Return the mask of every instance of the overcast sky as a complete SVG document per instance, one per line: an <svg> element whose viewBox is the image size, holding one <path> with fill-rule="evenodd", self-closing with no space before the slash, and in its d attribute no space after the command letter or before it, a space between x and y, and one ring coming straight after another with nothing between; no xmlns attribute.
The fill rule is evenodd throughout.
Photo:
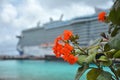
<svg viewBox="0 0 120 80"><path fill-rule="evenodd" d="M55 20L58 20L61 14L64 14L63 20L67 20L71 19L75 17L85 16L94 14L95 12L94 8L96 7L97 8L107 9L111 7L113 3L112 0L0 0L0 53L4 53L2 54L9 53L5 51L11 50L15 50L17 42L16 34L17 35L19 35L20 34L22 30L35 26L38 21L40 21L42 24L48 22L50 17L51 17Z"/></svg>

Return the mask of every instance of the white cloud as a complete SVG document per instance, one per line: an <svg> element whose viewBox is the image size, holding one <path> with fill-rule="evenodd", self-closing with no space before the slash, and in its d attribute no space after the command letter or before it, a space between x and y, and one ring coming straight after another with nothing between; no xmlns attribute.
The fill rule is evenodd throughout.
<svg viewBox="0 0 120 80"><path fill-rule="evenodd" d="M66 6L71 6L73 4L81 5L79 4L84 3L86 5L88 5L92 7L99 7L101 5L103 9L105 6L105 9L107 5L108 7L107 3L110 2L114 1L112 0L71 0L67 1L63 0L38 0L41 5L46 8L52 9L55 8L62 8ZM47 6L46 7L46 5L47 5Z"/></svg>
<svg viewBox="0 0 120 80"><path fill-rule="evenodd" d="M90 6L102 8L104 9L109 8L110 8L112 4L109 6L108 3L113 3L113 0L82 0L83 2ZM102 7L100 7L100 6L101 6Z"/></svg>
<svg viewBox="0 0 120 80"><path fill-rule="evenodd" d="M76 17L82 16L86 16L94 14L95 12L94 8L83 4L79 5L73 4L72 6L62 11L64 14L66 19L70 19ZM68 13L69 13L69 14L68 15Z"/></svg>
<svg viewBox="0 0 120 80"><path fill-rule="evenodd" d="M36 25L36 22L40 20L42 23L48 22L50 17L51 17L55 20L59 19L60 15L63 14L65 15L64 20L66 19L70 19L77 16L82 16L89 15L95 13L94 8L86 5L84 4L77 5L75 4L71 4L73 5L66 7L65 5L64 8L59 8L59 7L48 9L43 7L40 2L39 0L28 0L24 3L27 3L19 7L20 17L14 21L14 23L17 27L16 23L20 24L19 25L17 26L22 26L20 25L24 26L25 24L26 27L30 25L33 26L31 25ZM24 25L21 24L22 22ZM63 7L62 5L61 7Z"/></svg>
<svg viewBox="0 0 120 80"><path fill-rule="evenodd" d="M70 1L59 0L55 1L57 0L26 0L22 3L24 4L20 4L17 6L13 6L10 2L10 0L6 5L4 5L1 15L2 21L7 23L11 23L12 26L18 29L22 28L22 29L31 27L36 25L36 21L37 23L40 19L41 23L43 23L48 22L50 17L53 17L54 20L59 19L60 15L63 14L64 14L64 20L73 18L77 16L77 17L81 16L90 15L94 13L95 13L94 8L95 6L99 7L106 8L103 6L104 4L105 3L109 3L108 4L110 7L112 4L111 0L108 2L108 1L100 0L95 1L97 0L90 1L92 0L68 0ZM104 1L104 2L103 4L103 1ZM101 4L102 6L100 6ZM13 2L12 0L11 1ZM94 4L95 3L97 4Z"/></svg>
<svg viewBox="0 0 120 80"><path fill-rule="evenodd" d="M2 39L0 39L0 43L3 43L7 41L12 41L14 39L13 36L11 36L7 34L8 35L1 35L2 38L4 38L4 40Z"/></svg>
<svg viewBox="0 0 120 80"><path fill-rule="evenodd" d="M100 5L97 5L98 8L107 9L109 9L113 4L112 0L111 0L107 2L102 5L98 4ZM107 5L107 6L106 7L106 5Z"/></svg>
<svg viewBox="0 0 120 80"><path fill-rule="evenodd" d="M3 8L1 12L1 15L0 15L3 22L6 23L10 23L11 22L16 18L17 14L16 8L11 4L7 4L2 6Z"/></svg>

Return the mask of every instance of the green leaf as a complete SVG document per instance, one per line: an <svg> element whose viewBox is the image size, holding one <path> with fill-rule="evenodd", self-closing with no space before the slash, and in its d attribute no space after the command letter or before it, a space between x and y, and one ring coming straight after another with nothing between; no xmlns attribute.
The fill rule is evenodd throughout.
<svg viewBox="0 0 120 80"><path fill-rule="evenodd" d="M98 59L96 60L103 62L107 62L108 60L109 59L105 56L102 56Z"/></svg>
<svg viewBox="0 0 120 80"><path fill-rule="evenodd" d="M108 16L106 16L105 23L109 23L110 21Z"/></svg>
<svg viewBox="0 0 120 80"><path fill-rule="evenodd" d="M116 52L116 50L115 49L111 49L110 51L105 52L106 56L109 58L113 58L113 56Z"/></svg>
<svg viewBox="0 0 120 80"><path fill-rule="evenodd" d="M111 35L111 37L117 36L116 35L118 32L119 28L117 28L117 25L112 32Z"/></svg>
<svg viewBox="0 0 120 80"><path fill-rule="evenodd" d="M120 69L117 69L116 72L119 77L120 77Z"/></svg>
<svg viewBox="0 0 120 80"><path fill-rule="evenodd" d="M111 32L114 27L115 26L111 23L108 27L108 34L111 34Z"/></svg>
<svg viewBox="0 0 120 80"><path fill-rule="evenodd" d="M98 76L96 80L112 80L112 76L111 73L104 71L102 71L99 76Z"/></svg>
<svg viewBox="0 0 120 80"><path fill-rule="evenodd" d="M110 50L110 46L107 42L107 44L105 44L104 49L105 52Z"/></svg>
<svg viewBox="0 0 120 80"><path fill-rule="evenodd" d="M80 65L83 65L85 62L86 57L87 59L87 55L82 55L78 56L78 61L76 62Z"/></svg>
<svg viewBox="0 0 120 80"><path fill-rule="evenodd" d="M75 36L75 39L79 39L79 35L77 33Z"/></svg>
<svg viewBox="0 0 120 80"><path fill-rule="evenodd" d="M120 25L120 21L119 23L120 19L120 7L116 10L115 8L111 9L111 10L108 17L112 23L116 25Z"/></svg>
<svg viewBox="0 0 120 80"><path fill-rule="evenodd" d="M115 66L116 69L120 69L120 64L118 63L116 63Z"/></svg>
<svg viewBox="0 0 120 80"><path fill-rule="evenodd" d="M98 53L98 49L101 47L97 45L98 46L90 46L89 50L89 54L87 55L96 54Z"/></svg>
<svg viewBox="0 0 120 80"><path fill-rule="evenodd" d="M103 66L111 66L112 62L112 60L110 60L106 62L100 62L100 65Z"/></svg>
<svg viewBox="0 0 120 80"><path fill-rule="evenodd" d="M75 77L75 80L79 80L80 78L83 74L88 68L89 67L88 64L84 64L83 66L78 68L77 73Z"/></svg>
<svg viewBox="0 0 120 80"><path fill-rule="evenodd" d="M104 38L108 38L107 37L105 33L106 32L102 32L100 35Z"/></svg>
<svg viewBox="0 0 120 80"><path fill-rule="evenodd" d="M114 37L110 38L109 42L108 43L112 49L120 50L120 32Z"/></svg>
<svg viewBox="0 0 120 80"><path fill-rule="evenodd" d="M78 34L75 35L70 37L70 41L74 44L79 44L77 40L79 39L79 38Z"/></svg>
<svg viewBox="0 0 120 80"><path fill-rule="evenodd" d="M90 70L87 74L87 80L97 80L97 78L100 74L100 73L103 71L97 68L94 68Z"/></svg>
<svg viewBox="0 0 120 80"><path fill-rule="evenodd" d="M86 63L92 63L95 58L95 55L97 54L92 54L88 56L85 60Z"/></svg>
<svg viewBox="0 0 120 80"><path fill-rule="evenodd" d="M120 50L116 52L113 56L115 58L120 58Z"/></svg>
<svg viewBox="0 0 120 80"><path fill-rule="evenodd" d="M116 21L117 18L115 9L112 9L109 14L109 18L113 24L114 24L118 23Z"/></svg>

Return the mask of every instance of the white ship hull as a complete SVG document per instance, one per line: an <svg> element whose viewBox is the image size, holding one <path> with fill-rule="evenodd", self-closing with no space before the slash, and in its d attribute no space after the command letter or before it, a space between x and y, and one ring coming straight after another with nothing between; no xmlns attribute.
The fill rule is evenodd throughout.
<svg viewBox="0 0 120 80"><path fill-rule="evenodd" d="M37 46L27 46L29 47L24 47L24 53L25 55L36 56L45 57L45 55L54 55L52 49L48 47L46 48L41 47Z"/></svg>

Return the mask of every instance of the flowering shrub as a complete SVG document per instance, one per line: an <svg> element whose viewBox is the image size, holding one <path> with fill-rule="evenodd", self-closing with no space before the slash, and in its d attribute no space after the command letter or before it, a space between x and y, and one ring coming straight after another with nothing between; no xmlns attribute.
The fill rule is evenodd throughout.
<svg viewBox="0 0 120 80"><path fill-rule="evenodd" d="M66 30L65 30L63 34L59 36L55 39L55 46L53 48L54 52L57 58L58 57L62 57L63 59L71 64L74 64L78 59L78 58L74 56L76 55L71 54L75 51L74 50L73 46L72 46L69 44L70 40L73 35L72 31Z"/></svg>
<svg viewBox="0 0 120 80"><path fill-rule="evenodd" d="M106 17L104 16L106 16L106 12L101 12L100 14L99 12L98 19L98 20L104 22Z"/></svg>
<svg viewBox="0 0 120 80"><path fill-rule="evenodd" d="M101 33L102 38L96 41L91 45L83 48L84 47L80 47L78 42L79 36L72 33L72 31L68 30L64 30L63 34L59 35L55 40L53 50L56 56L57 57L61 57L66 61L71 64L77 63L81 66L79 67L76 75L75 80L79 80L83 73L87 70L88 70L88 73L86 75L87 80L120 80L120 64L115 63L116 59L119 58L120 58L120 0L116 0L114 4L109 13L103 12L99 13L98 18L98 19L100 22L104 22L108 24L109 24L109 26L108 33ZM111 73L106 71L105 71L103 67L108 67L111 71ZM91 67L90 65L91 63L96 65L96 67Z"/></svg>

